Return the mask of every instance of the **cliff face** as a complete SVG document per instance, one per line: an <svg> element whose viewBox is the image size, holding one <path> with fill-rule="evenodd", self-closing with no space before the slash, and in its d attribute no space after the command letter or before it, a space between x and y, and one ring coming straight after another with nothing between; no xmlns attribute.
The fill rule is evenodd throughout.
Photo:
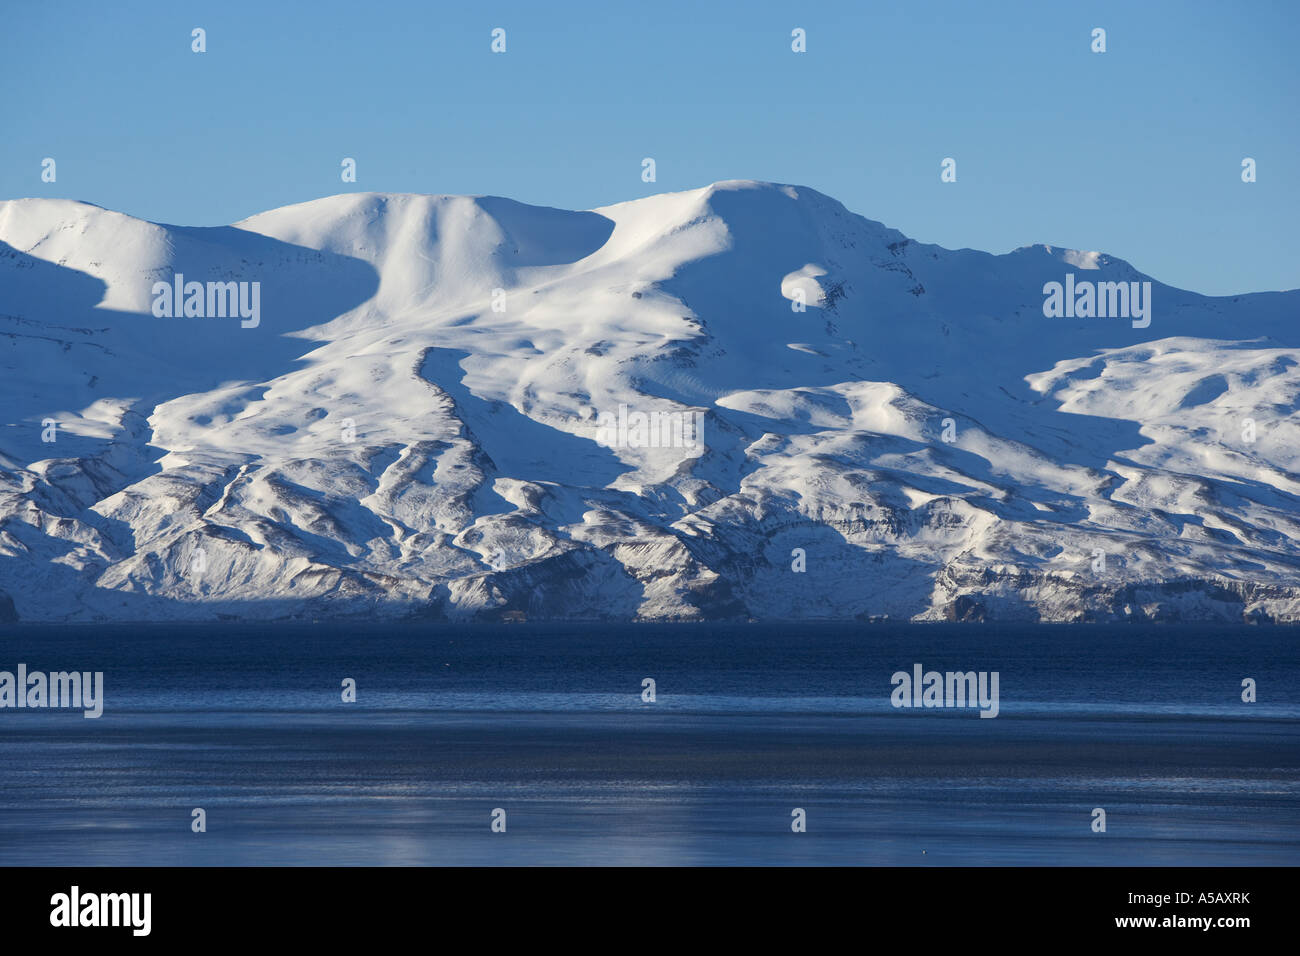
<svg viewBox="0 0 1300 956"><path fill-rule="evenodd" d="M1213 299L1167 287L1108 256L1035 246L1000 256L921 245L804 187L732 182L580 213L490 198L352 194L276 210L224 229L161 226L84 204L33 199L0 206L0 622L310 617L357 613L461 618L1054 620L1300 621L1300 291ZM1054 282L1075 295L1066 316L1044 306Z"/></svg>

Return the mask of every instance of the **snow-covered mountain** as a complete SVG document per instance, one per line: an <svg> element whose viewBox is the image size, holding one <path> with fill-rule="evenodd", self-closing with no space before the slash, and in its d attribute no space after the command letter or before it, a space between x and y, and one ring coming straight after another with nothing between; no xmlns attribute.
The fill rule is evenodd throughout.
<svg viewBox="0 0 1300 956"><path fill-rule="evenodd" d="M316 617L354 613L459 617L738 619L1300 620L1300 291L1212 299L1169 287L1106 255L1033 245L1002 256L920 244L806 187L734 181L575 213L492 198L353 193L283 208L222 228L166 227L79 202L32 199L0 202L0 618L34 621ZM258 294L256 314L172 318L174 283L235 283ZM1144 318L1046 317L1044 288L1056 281L1072 295L1090 282L1117 309L1119 288L1150 309Z"/></svg>

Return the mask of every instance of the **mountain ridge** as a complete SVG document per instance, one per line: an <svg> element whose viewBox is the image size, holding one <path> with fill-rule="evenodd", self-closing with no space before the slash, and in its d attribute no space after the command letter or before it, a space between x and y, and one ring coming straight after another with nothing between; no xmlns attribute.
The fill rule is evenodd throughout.
<svg viewBox="0 0 1300 956"><path fill-rule="evenodd" d="M0 422L0 588L22 621L253 618L365 613L463 618L755 619L1300 620L1300 324L1300 291L1209 298L1167 286L1114 257L1038 244L999 255L920 244L810 188L737 180L575 212L499 198L351 192L267 211L223 227L164 226L67 199L0 202L0 364L8 428ZM1069 276L1082 282L1150 283L1151 327L1138 329L1126 318L1046 318L1043 288ZM259 283L261 312L255 329L235 317L156 318L154 289L177 275L201 283ZM602 442L600 428L622 409L649 416L703 415L703 444L694 448Z"/></svg>

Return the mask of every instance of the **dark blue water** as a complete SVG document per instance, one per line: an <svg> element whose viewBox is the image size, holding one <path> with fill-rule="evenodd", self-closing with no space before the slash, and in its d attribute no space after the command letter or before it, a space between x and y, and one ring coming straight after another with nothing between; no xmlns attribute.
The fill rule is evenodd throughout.
<svg viewBox="0 0 1300 956"><path fill-rule="evenodd" d="M337 626L23 628L0 631L0 669L104 671L106 703L98 721L67 710L0 709L0 864L995 864L1300 864L1300 630L1288 629L828 625L430 626ZM1000 716L984 720L972 709L894 709L890 676L919 662L928 670L999 671ZM207 833L191 832L191 810L207 812ZM792 809L806 810L807 832L791 832ZM1257 703L1240 700L1245 677L1257 681ZM506 810L506 833L490 832L493 809ZM357 681L357 702L341 701L343 678ZM1090 828L1096 806L1108 813L1105 834ZM657 701L641 701L645 677L656 680Z"/></svg>

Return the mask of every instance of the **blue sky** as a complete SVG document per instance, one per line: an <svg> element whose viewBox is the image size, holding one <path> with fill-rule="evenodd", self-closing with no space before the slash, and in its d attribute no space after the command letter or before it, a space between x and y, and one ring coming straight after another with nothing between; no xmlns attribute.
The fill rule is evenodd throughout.
<svg viewBox="0 0 1300 956"><path fill-rule="evenodd" d="M1300 3L1280 2L866 2L459 2L123 2L7 4L0 53L0 197L53 196L82 199L160 222L221 225L276 206L351 190L494 194L545 205L585 208L726 179L761 179L811 186L921 241L1002 252L1033 242L1106 251L1171 284L1214 295L1300 287L1300 68ZM342 157L358 160L357 184L340 182ZM1249 155L1258 163L1258 182L1241 182L1241 160ZM507 53L489 52L493 27L507 29ZM957 159L957 183L940 183L940 161ZM1107 29L1107 53L1090 52L1092 28ZM190 52L190 30L207 30L207 53ZM790 52L792 28L807 30L807 53ZM57 161L57 182L41 182L41 159ZM641 182L641 159L657 162L657 183Z"/></svg>

